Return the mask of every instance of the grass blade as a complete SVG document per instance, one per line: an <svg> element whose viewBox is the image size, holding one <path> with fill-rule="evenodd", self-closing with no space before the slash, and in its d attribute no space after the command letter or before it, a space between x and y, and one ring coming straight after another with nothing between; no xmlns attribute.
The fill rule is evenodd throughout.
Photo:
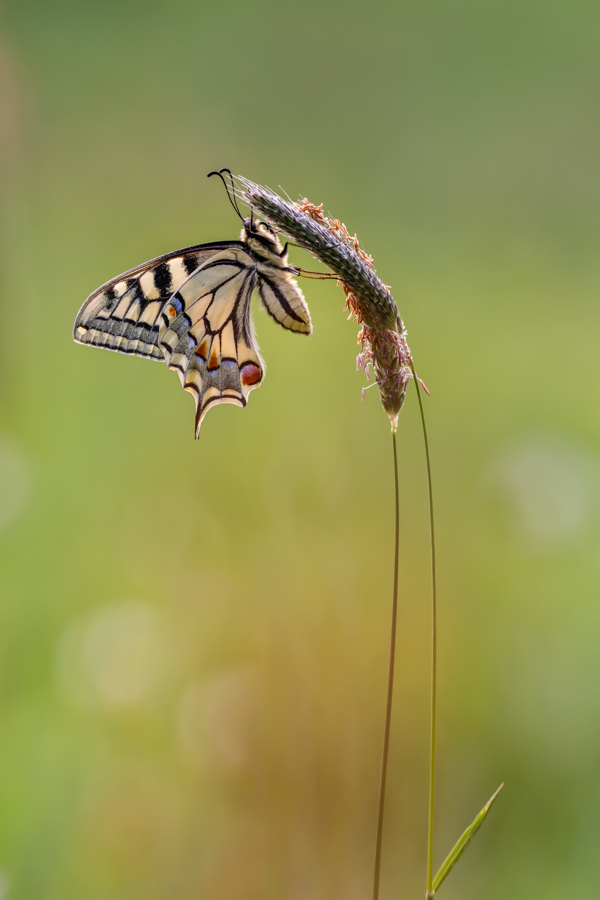
<svg viewBox="0 0 600 900"><path fill-rule="evenodd" d="M432 891L432 895L438 889L463 853L478 830L503 786L502 783L477 816L470 826L466 829L446 858L433 880Z"/></svg>

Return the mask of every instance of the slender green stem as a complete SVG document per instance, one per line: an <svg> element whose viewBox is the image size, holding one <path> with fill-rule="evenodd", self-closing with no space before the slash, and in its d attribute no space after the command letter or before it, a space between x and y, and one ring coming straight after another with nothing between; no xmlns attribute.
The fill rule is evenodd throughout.
<svg viewBox="0 0 600 900"><path fill-rule="evenodd" d="M425 449L428 488L430 531L431 561L431 599L432 633L431 657L430 762L428 826L427 865L427 885L426 900L433 898L433 842L434 820L435 777L436 729L437 679L437 603L436 560L432 480L428 436L425 419L420 383L411 360L411 365L418 398Z"/></svg>
<svg viewBox="0 0 600 900"><path fill-rule="evenodd" d="M394 567L392 609L387 698L381 772L374 874L373 900L378 900L379 891L383 828L390 735L395 665L397 619L399 562L399 527L400 521L399 498L399 485L397 451L396 433L394 429L392 433L395 485L395 518Z"/></svg>

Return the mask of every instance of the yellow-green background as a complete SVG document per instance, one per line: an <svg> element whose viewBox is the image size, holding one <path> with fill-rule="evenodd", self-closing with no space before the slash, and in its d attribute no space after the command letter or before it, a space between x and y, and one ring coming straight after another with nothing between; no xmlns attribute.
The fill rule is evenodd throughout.
<svg viewBox="0 0 600 900"><path fill-rule="evenodd" d="M600 872L600 425L598 364L600 8L588 0L426 0L422 2L249 2L6 0L0 14L1 320L0 349L0 897L15 900L360 900L370 892L388 639L393 514L390 434L374 390L360 403L363 376L355 372L356 326L345 320L342 291L330 283L305 282L315 333L309 340L282 331L262 312L255 316L269 376L244 411L228 406L209 413L198 442L193 441L193 402L165 366L75 346L70 333L78 306L97 285L139 262L185 245L236 237L239 226L220 185L204 176L219 166L321 203L360 237L398 301L420 372L432 393L427 403L437 501L440 595L440 684L437 862L501 781L507 785L482 832L441 891L448 900L597 898ZM382 878L382 900L424 896L427 771L428 609L426 500L422 443L412 391L399 424L402 516L398 676Z"/></svg>

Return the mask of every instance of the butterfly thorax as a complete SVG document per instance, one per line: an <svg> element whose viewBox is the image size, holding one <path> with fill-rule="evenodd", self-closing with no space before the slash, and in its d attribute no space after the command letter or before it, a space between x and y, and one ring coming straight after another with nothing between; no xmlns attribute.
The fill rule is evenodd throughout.
<svg viewBox="0 0 600 900"><path fill-rule="evenodd" d="M249 249L258 262L280 269L286 269L288 265L288 255L277 236L266 222L256 223L246 218L240 237L241 241L247 244Z"/></svg>

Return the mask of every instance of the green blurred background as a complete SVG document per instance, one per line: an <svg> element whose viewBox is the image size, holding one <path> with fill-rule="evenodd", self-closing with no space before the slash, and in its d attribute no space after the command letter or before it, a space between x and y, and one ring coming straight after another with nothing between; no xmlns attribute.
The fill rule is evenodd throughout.
<svg viewBox="0 0 600 900"><path fill-rule="evenodd" d="M388 643L393 513L390 429L373 390L361 405L355 325L346 321L341 290L329 283L303 283L315 326L309 341L284 331L257 309L255 317L269 376L244 411L226 406L209 413L198 442L193 439L193 401L166 366L75 346L70 333L77 309L95 286L138 263L181 246L236 237L239 226L220 185L205 174L220 166L319 203L357 232L399 303L420 372L432 393L427 403L437 500L440 592L440 668L438 862L502 779L507 785L482 832L443 888L446 900L597 897L600 863L600 435L598 354L600 6L587 0L427 0L423 2L249 2L5 0L0 13L1 300L4 323L0 335L0 900L363 900L370 892ZM381 900L424 896L428 725L428 547L423 449L412 391L400 419L402 550L398 672Z"/></svg>

